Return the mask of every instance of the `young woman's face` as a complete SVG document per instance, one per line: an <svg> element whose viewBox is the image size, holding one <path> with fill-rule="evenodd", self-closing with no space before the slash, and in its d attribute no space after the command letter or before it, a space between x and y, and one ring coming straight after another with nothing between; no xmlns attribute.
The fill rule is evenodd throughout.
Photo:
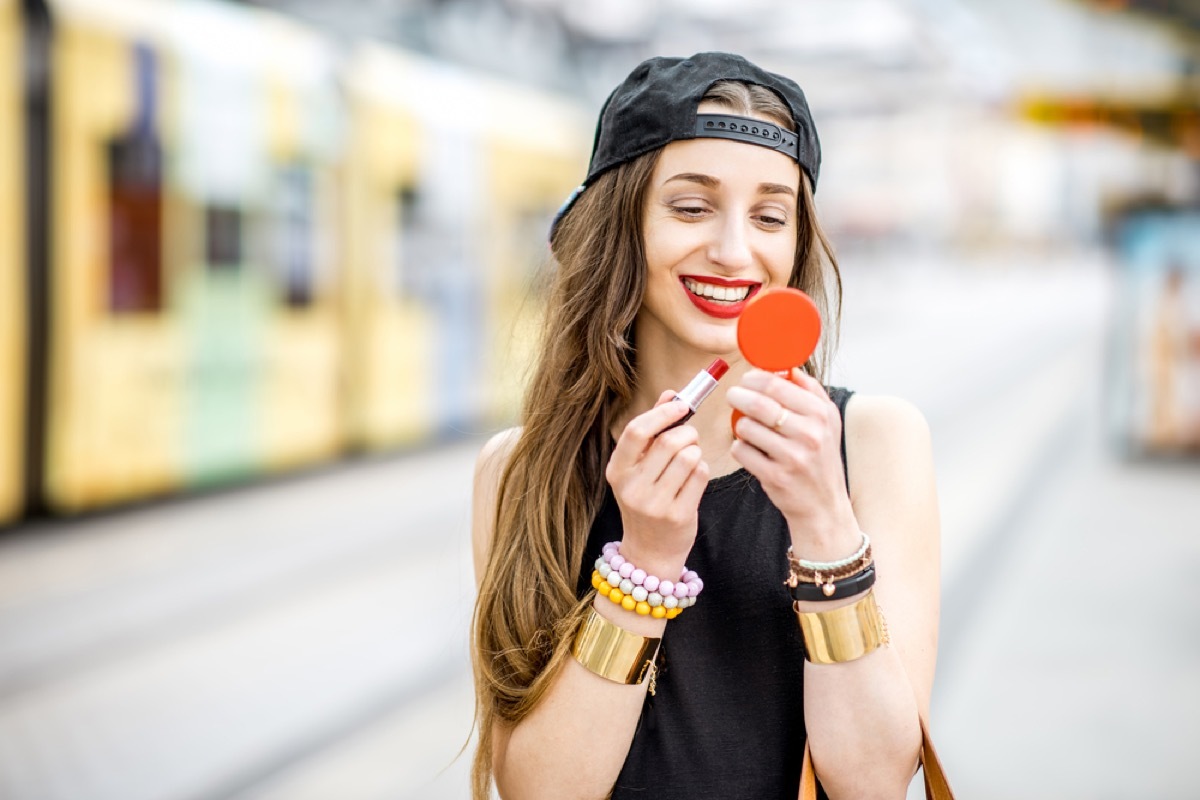
<svg viewBox="0 0 1200 800"><path fill-rule="evenodd" d="M664 148L651 177L642 218L647 264L646 292L637 322L638 347L684 347L702 354L729 355L736 353L736 319L751 297L764 288L786 286L792 271L797 241L797 196L800 168L790 157L765 147L722 139L704 138L672 142Z"/></svg>

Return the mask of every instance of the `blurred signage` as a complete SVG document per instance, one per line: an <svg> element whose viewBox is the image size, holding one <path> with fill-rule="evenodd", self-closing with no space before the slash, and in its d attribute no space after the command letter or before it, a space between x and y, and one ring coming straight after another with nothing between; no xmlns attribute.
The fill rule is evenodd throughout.
<svg viewBox="0 0 1200 800"><path fill-rule="evenodd" d="M1121 269L1115 300L1110 392L1116 429L1125 449L1136 452L1200 454L1200 209L1142 208L1128 212L1117 226L1117 243Z"/></svg>
<svg viewBox="0 0 1200 800"><path fill-rule="evenodd" d="M1114 128L1152 143L1182 149L1194 158L1200 159L1200 100L1190 100L1183 97L1165 99L1160 102L1115 101L1096 98L1030 97L1023 98L1019 105L1021 116L1044 125L1067 127L1103 127Z"/></svg>

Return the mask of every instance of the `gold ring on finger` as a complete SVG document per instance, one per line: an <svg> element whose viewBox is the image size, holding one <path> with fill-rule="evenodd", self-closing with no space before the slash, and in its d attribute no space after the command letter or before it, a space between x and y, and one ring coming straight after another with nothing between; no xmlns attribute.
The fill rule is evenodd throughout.
<svg viewBox="0 0 1200 800"><path fill-rule="evenodd" d="M789 414L789 410L787 408L783 408L779 417L772 427L777 431L780 431L788 418Z"/></svg>

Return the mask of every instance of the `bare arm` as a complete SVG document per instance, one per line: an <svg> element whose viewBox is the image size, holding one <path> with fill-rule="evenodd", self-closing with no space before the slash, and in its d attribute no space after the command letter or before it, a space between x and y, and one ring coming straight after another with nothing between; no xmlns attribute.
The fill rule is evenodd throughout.
<svg viewBox="0 0 1200 800"><path fill-rule="evenodd" d="M815 768L831 798L902 797L915 769L920 740L917 712L928 714L936 658L940 567L938 510L928 429L921 414L911 405L889 397L855 397L847 408L847 453L854 515L860 527L871 534L878 575L875 592L889 628L892 644L850 664L805 665L805 709Z"/></svg>
<svg viewBox="0 0 1200 800"><path fill-rule="evenodd" d="M889 626L892 644L852 662L829 665L804 664L805 720L817 774L831 798L902 798L915 768L920 740L918 709L927 712L936 653L939 560L937 506L928 431L921 415L910 404L894 399L856 396L847 409L847 454L853 498L846 495L838 452L840 428L837 411L819 385L804 375L797 386L760 372L746 377L742 389L729 391L730 402L749 415L738 427L746 442L735 445L734 453L757 477L787 519L796 551L813 560L833 560L855 551L863 529L870 533L879 577L874 590ZM801 604L806 611L829 610L857 599Z"/></svg>
<svg viewBox="0 0 1200 800"><path fill-rule="evenodd" d="M507 800L568 799L595 800L609 795L629 750L643 706L646 684L625 686L596 676L573 659L568 659L543 698L529 715L513 727L498 726L493 749L494 778L501 796ZM655 434L685 411L679 403L664 405L660 405L631 422L619 441L609 468L609 479L621 503L626 542L647 541L640 553L628 555L654 574L678 573L695 537L695 514L708 475L695 444L695 431L685 425L655 438ZM499 478L516 435L510 431L498 435L486 445L477 462L473 515L473 544L477 581L485 569L492 539ZM661 637L667 622L626 612L600 596L594 605L598 613L627 630L644 636ZM671 502L657 509L646 504L669 496ZM656 547L646 535L652 528Z"/></svg>

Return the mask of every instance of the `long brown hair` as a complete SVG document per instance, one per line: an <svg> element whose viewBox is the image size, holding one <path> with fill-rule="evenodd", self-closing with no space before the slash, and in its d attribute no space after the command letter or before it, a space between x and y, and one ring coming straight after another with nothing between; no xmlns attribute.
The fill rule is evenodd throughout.
<svg viewBox="0 0 1200 800"><path fill-rule="evenodd" d="M660 151L654 151L602 174L580 197L559 224L553 244L557 264L537 361L527 389L521 419L522 429L501 473L492 539L475 609L472 649L479 739L472 770L472 797L487 800L492 772L492 750L496 724L516 725L535 707L569 654L571 639L584 614L589 599L576 594L586 539L604 493L604 468L611 452L609 426L629 405L635 389L636 351L632 337L645 286L645 262L641 225L645 194ZM816 220L811 189L802 175L796 259L790 284L803 290L817 301L828 332L821 351L804 368L821 378L833 349L840 307L841 282L834 255ZM759 114L794 128L787 106L769 89L725 80L713 86L705 97L745 116Z"/></svg>

